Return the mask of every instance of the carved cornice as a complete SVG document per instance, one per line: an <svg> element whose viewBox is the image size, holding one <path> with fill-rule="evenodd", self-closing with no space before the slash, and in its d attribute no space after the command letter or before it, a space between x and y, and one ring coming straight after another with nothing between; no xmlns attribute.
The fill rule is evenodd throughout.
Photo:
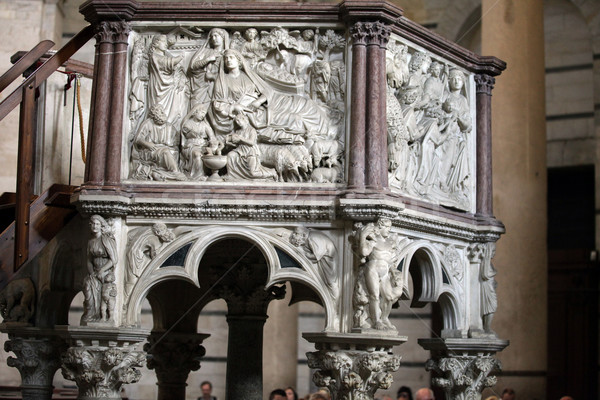
<svg viewBox="0 0 600 400"><path fill-rule="evenodd" d="M7 362L8 366L17 368L21 375L23 386L51 386L55 372L60 366L60 358L61 354L67 347L65 342L58 338L21 338L10 335L10 340L6 341L4 345L5 351L14 353L17 357L8 357Z"/></svg>
<svg viewBox="0 0 600 400"><path fill-rule="evenodd" d="M334 394L333 399L366 399L373 398L375 392L379 389L387 389L391 386L393 379L392 372L397 371L400 365L400 357L383 351L369 351L347 350L327 351L322 350L314 352L308 352L307 355L309 368L317 369L313 376L313 380L317 386L326 387Z"/></svg>
<svg viewBox="0 0 600 400"><path fill-rule="evenodd" d="M487 74L476 74L474 78L476 85L476 93L486 94L491 96L494 86L495 82L495 78Z"/></svg>

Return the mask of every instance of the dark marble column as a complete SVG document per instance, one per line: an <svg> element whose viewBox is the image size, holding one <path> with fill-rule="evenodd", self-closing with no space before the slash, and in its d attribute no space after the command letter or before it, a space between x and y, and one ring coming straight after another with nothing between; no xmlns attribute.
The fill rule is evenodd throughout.
<svg viewBox="0 0 600 400"><path fill-rule="evenodd" d="M185 400L186 396L187 379L190 372L200 369L200 361L205 353L205 348L200 344L210 335L206 334L192 334L170 333L166 335L162 332L152 332L149 338L149 342L143 347L148 355L147 367L156 371L158 390L157 400Z"/></svg>
<svg viewBox="0 0 600 400"><path fill-rule="evenodd" d="M365 147L366 143L365 139L366 129L366 92L367 88L366 81L366 40L367 32L363 22L357 22L349 29L353 40L352 51L352 81L351 104L351 130L349 152L349 172L348 183L351 190L360 191L364 189L365 183Z"/></svg>
<svg viewBox="0 0 600 400"><path fill-rule="evenodd" d="M114 52L113 39L114 33L109 22L100 22L96 27L97 53L95 71L95 82L94 87L95 91L92 95L92 105L94 113L90 115L93 119L91 137L89 142L88 163L87 169L88 173L86 181L92 184L101 184L104 180L104 173L106 158L106 151L109 132L111 88L111 75L113 72L113 58Z"/></svg>
<svg viewBox="0 0 600 400"><path fill-rule="evenodd" d="M475 75L476 91L477 129L476 147L477 155L477 165L476 184L477 188L476 205L476 212L483 216L493 216L492 165L492 130L491 119L492 115L491 106L491 93L495 82L495 78L486 74Z"/></svg>
<svg viewBox="0 0 600 400"><path fill-rule="evenodd" d="M105 182L108 184L116 184L120 181L121 163L122 134L124 107L124 94L126 86L127 50L128 45L127 40L131 28L129 23L121 21L122 22L111 22L110 27L114 34L114 50L112 72L110 106L110 122L107 148L105 174Z"/></svg>
<svg viewBox="0 0 600 400"><path fill-rule="evenodd" d="M366 138L366 164L367 168L366 187L380 191L387 186L387 129L385 117L385 97L386 93L385 82L385 46L389 39L390 27L382 22L377 21L364 23L367 34L367 74L364 78L367 82L367 107L366 117L367 121Z"/></svg>

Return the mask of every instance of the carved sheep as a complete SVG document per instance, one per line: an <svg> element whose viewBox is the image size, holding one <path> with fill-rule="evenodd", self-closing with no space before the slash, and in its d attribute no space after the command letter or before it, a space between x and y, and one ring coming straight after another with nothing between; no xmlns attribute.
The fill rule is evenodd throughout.
<svg viewBox="0 0 600 400"><path fill-rule="evenodd" d="M300 179L298 169L298 162L294 156L286 146L267 144L259 144L261 164L267 167L273 168L277 171L279 181L288 181L295 178L299 180Z"/></svg>
<svg viewBox="0 0 600 400"><path fill-rule="evenodd" d="M313 164L315 168L321 167L321 162L323 162L323 166L330 167L338 164L338 159L342 152L342 147L340 143L336 140L321 139L317 139L313 144L311 150L311 154L313 158Z"/></svg>
<svg viewBox="0 0 600 400"><path fill-rule="evenodd" d="M341 166L336 165L331 168L325 168L321 167L319 168L315 168L313 171L311 181L317 183L341 183Z"/></svg>
<svg viewBox="0 0 600 400"><path fill-rule="evenodd" d="M310 173L312 169L312 158L307 148L303 145L287 145L286 148L293 154L294 158L297 163L299 169L300 181L306 181L310 179Z"/></svg>
<svg viewBox="0 0 600 400"><path fill-rule="evenodd" d="M0 294L0 312L5 322L17 322L26 323L30 320L34 313L35 289L32 281L28 278L22 278L10 282Z"/></svg>

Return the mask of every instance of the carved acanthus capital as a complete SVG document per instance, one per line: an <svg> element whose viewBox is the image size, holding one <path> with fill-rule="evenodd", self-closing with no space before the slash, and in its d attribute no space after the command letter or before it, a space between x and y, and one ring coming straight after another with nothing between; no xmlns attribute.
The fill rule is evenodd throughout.
<svg viewBox="0 0 600 400"><path fill-rule="evenodd" d="M127 346L121 347L97 346L70 347L62 358L62 372L64 377L77 383L80 398L120 398L120 392L122 384L135 383L141 378L141 372L135 367L142 367L145 359L145 353L136 350L132 347Z"/></svg>
<svg viewBox="0 0 600 400"><path fill-rule="evenodd" d="M153 333L149 338L149 342L144 345L144 349L148 355L147 367L156 371L157 376L159 383L185 383L191 370L196 372L200 367L200 361L206 352L205 348L201 345L202 341L209 335L175 335L171 334L163 337L163 333Z"/></svg>
<svg viewBox="0 0 600 400"><path fill-rule="evenodd" d="M378 21L373 22L369 22L365 23L365 28L367 32L367 40L368 44L377 45L381 47L385 47L388 42L391 31L391 27L385 23Z"/></svg>
<svg viewBox="0 0 600 400"><path fill-rule="evenodd" d="M113 32L111 28L111 23L106 21L102 21L94 27L95 29L95 37L98 44L107 43L111 43L113 38Z"/></svg>
<svg viewBox="0 0 600 400"><path fill-rule="evenodd" d="M6 341L4 345L5 351L14 353L16 357L8 357L7 362L8 366L17 368L21 374L22 382L22 386L51 386L54 375L56 371L60 366L60 358L61 354L67 347L63 340L56 338L21 338L10 335L10 340Z"/></svg>
<svg viewBox="0 0 600 400"><path fill-rule="evenodd" d="M273 300L283 299L285 296L285 286L274 286L265 291L264 285L259 285L252 288L246 289L237 285L234 286L228 285L218 289L219 297L227 302L229 315L266 315L267 310L269 303Z"/></svg>
<svg viewBox="0 0 600 400"><path fill-rule="evenodd" d="M398 370L400 363L400 357L383 351L375 351L343 350L331 351L322 350L307 353L309 367L317 370L313 376L313 380L317 386L327 387L330 391L334 400L341 399L372 399L377 389L386 389L390 387L393 381L392 372Z"/></svg>
<svg viewBox="0 0 600 400"><path fill-rule="evenodd" d="M468 258L470 262L476 264L476 263L480 263L482 261L485 250L485 244L481 243L474 243L470 245L469 246L467 252Z"/></svg>
<svg viewBox="0 0 600 400"><path fill-rule="evenodd" d="M491 96L494 86L495 82L495 78L489 75L485 74L478 74L474 76L476 87L476 93L483 93Z"/></svg>
<svg viewBox="0 0 600 400"><path fill-rule="evenodd" d="M114 22L110 22L110 28L113 34L113 41L116 43L123 43L127 44L128 35L131 31L131 23L124 21L118 21Z"/></svg>
<svg viewBox="0 0 600 400"><path fill-rule="evenodd" d="M443 388L447 398L463 400L479 399L483 390L496 384L497 380L495 376L489 376L494 371L499 371L501 368L500 361L490 356L471 356L464 355L458 356L441 357L434 359L429 359L426 364L427 371L434 371L441 376L432 379L433 384Z"/></svg>
<svg viewBox="0 0 600 400"><path fill-rule="evenodd" d="M365 26L366 22L357 22L350 27L349 31L353 41L354 45L366 45L368 32Z"/></svg>

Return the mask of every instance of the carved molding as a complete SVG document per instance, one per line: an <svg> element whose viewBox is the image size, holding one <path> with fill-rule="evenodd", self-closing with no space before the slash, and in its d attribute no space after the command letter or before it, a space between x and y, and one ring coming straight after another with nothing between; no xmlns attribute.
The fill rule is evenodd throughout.
<svg viewBox="0 0 600 400"><path fill-rule="evenodd" d="M21 374L22 386L46 386L51 388L54 375L56 371L60 366L60 360L61 354L67 347L63 340L56 338L27 338L15 337L12 333L9 340L5 342L4 347L5 351L14 353L16 357L8 357L7 362L8 366L17 368Z"/></svg>
<svg viewBox="0 0 600 400"><path fill-rule="evenodd" d="M476 85L476 93L481 93L486 94L492 96L492 91L494 87L495 82L495 78L489 75L485 74L476 74L474 78Z"/></svg>
<svg viewBox="0 0 600 400"><path fill-rule="evenodd" d="M490 356L458 356L442 357L428 360L425 368L429 371L434 371L441 376L432 379L433 384L443 388L447 398L462 400L473 400L481 398L481 393L485 388L494 386L497 381L495 376L489 375L494 371L499 371L501 367L500 361Z"/></svg>
<svg viewBox="0 0 600 400"><path fill-rule="evenodd" d="M322 350L314 352L307 352L308 367L318 370L313 374L313 380L317 386L326 387L330 390L333 400L350 399L372 399L377 389L387 389L391 386L393 379L392 372L397 371L400 365L400 357L381 351L373 351L343 350L331 351Z"/></svg>
<svg viewBox="0 0 600 400"><path fill-rule="evenodd" d="M120 391L123 384L136 383L141 377L141 373L137 368L142 367L145 360L145 353L135 350L131 347L89 346L70 347L62 358L62 374L67 379L75 381L79 389L79 398L120 398Z"/></svg>

